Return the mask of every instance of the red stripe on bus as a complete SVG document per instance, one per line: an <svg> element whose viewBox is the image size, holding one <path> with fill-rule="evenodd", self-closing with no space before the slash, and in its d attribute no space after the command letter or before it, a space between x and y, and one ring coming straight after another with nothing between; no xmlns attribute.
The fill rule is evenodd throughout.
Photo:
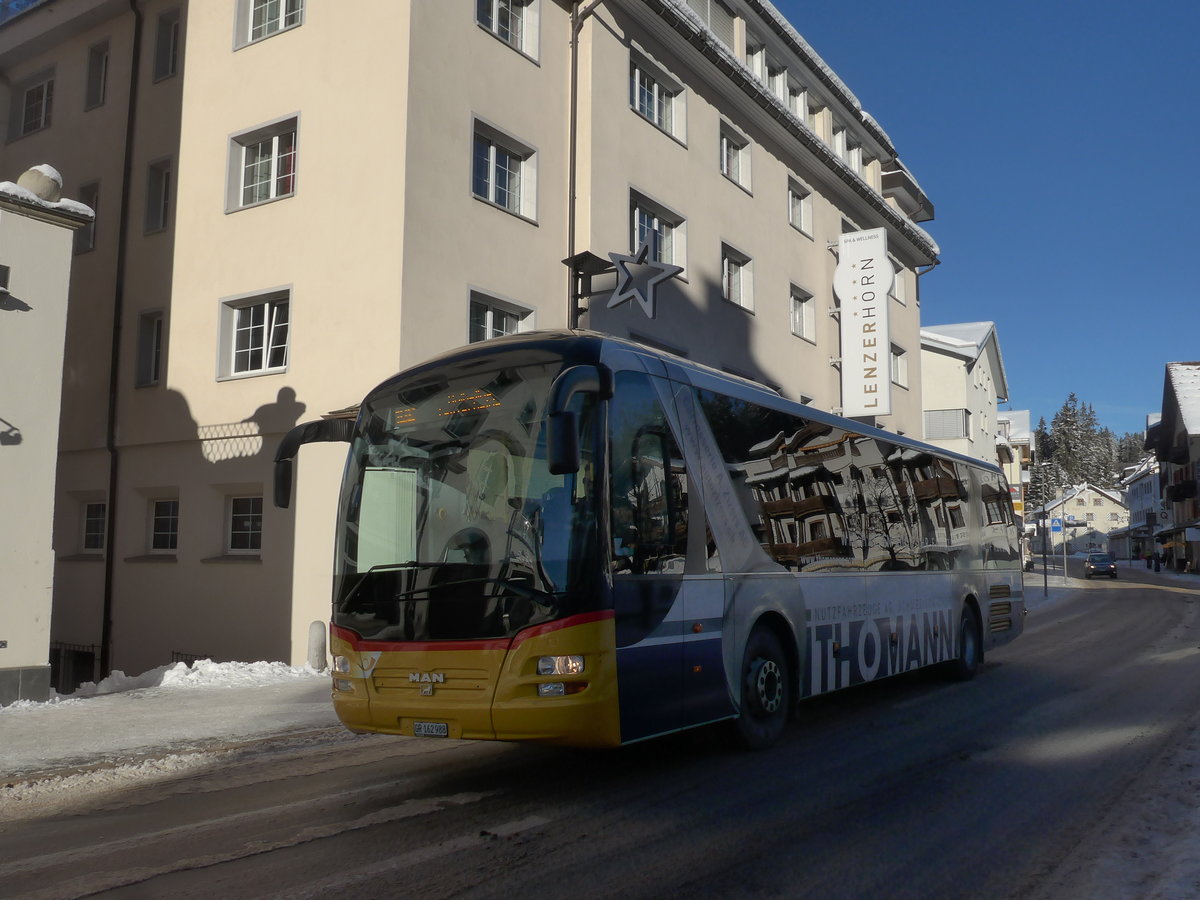
<svg viewBox="0 0 1200 900"><path fill-rule="evenodd" d="M611 610L603 610L578 615L526 629L513 638L448 641L415 641L407 642L366 640L352 630L336 625L330 625L331 635L347 642L356 650L392 652L483 650L499 650L514 649L526 639L564 629L613 618L615 613Z"/></svg>

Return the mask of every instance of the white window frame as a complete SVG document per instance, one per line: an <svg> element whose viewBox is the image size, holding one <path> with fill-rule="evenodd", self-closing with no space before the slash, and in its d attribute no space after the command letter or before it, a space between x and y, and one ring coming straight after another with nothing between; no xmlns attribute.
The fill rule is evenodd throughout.
<svg viewBox="0 0 1200 900"><path fill-rule="evenodd" d="M748 35L746 42L746 65L756 79L761 82L766 83L767 76L766 47L758 38Z"/></svg>
<svg viewBox="0 0 1200 900"><path fill-rule="evenodd" d="M813 202L812 191L795 179L789 178L788 187L788 216L789 224L798 231L811 238L813 234L812 217Z"/></svg>
<svg viewBox="0 0 1200 900"><path fill-rule="evenodd" d="M96 228L96 222L99 212L100 183L95 181L81 185L77 195L78 201L93 210L94 215L86 224L75 231L73 241L73 250L75 254L79 254L89 252L95 248Z"/></svg>
<svg viewBox="0 0 1200 900"><path fill-rule="evenodd" d="M538 57L540 25L540 0L475 0L476 9L475 20L478 26L499 41L535 61ZM503 24L506 18L511 24L514 9L518 9L519 31L514 32L511 26L506 28Z"/></svg>
<svg viewBox="0 0 1200 900"><path fill-rule="evenodd" d="M298 184L299 138L299 115L292 115L230 136L227 181L226 212L253 208L295 196ZM262 185L266 186L265 196L257 196L247 199L247 189ZM267 152L258 157L252 156L268 144Z"/></svg>
<svg viewBox="0 0 1200 900"><path fill-rule="evenodd" d="M629 96L630 107L638 116L672 137L682 142L686 132L686 108L683 85L648 57L632 50L630 55Z"/></svg>
<svg viewBox="0 0 1200 900"><path fill-rule="evenodd" d="M683 267L686 275L686 219L637 191L631 191L631 217L630 250L636 252L645 238L646 230L652 231L657 237L651 244L651 259Z"/></svg>
<svg viewBox="0 0 1200 900"><path fill-rule="evenodd" d="M147 165L147 187L144 217L144 232L147 234L164 231L169 227L173 208L173 161L168 158L153 161Z"/></svg>
<svg viewBox="0 0 1200 900"><path fill-rule="evenodd" d="M890 375L892 383L904 388L908 388L908 352L893 343L890 347L889 360Z"/></svg>
<svg viewBox="0 0 1200 900"><path fill-rule="evenodd" d="M178 75L183 47L181 9L176 7L165 11L158 16L156 26L156 39L153 76L153 81L157 82Z"/></svg>
<svg viewBox="0 0 1200 900"><path fill-rule="evenodd" d="M719 147L719 164L721 173L728 179L749 192L751 184L751 153L749 140L723 121L720 128Z"/></svg>
<svg viewBox="0 0 1200 900"><path fill-rule="evenodd" d="M236 31L234 45L235 49L258 43L278 34L293 30L304 24L306 9L306 0L237 0L235 23ZM264 14L256 25L256 12L261 8Z"/></svg>
<svg viewBox="0 0 1200 900"><path fill-rule="evenodd" d="M753 262L752 258L728 244L722 244L721 279L723 299L749 311L754 311L753 270Z"/></svg>
<svg viewBox="0 0 1200 900"><path fill-rule="evenodd" d="M255 495L238 495L226 497L225 516L224 552L231 555L257 556L261 555L265 506L263 502L262 493ZM243 529L238 530L239 518L247 520L249 524ZM236 547L234 543L245 543L250 546ZM256 521L257 528L253 527Z"/></svg>
<svg viewBox="0 0 1200 900"><path fill-rule="evenodd" d="M534 311L530 308L479 290L470 290L468 301L468 314L467 343L481 342L509 334L524 332L534 327ZM476 333L476 320L475 315L477 311L482 311L484 315L482 326L484 332L482 336ZM497 327L497 321L515 323L512 331Z"/></svg>
<svg viewBox="0 0 1200 900"><path fill-rule="evenodd" d="M891 288L888 295L902 305L907 305L907 286L905 280L906 269L898 262L894 258L890 257L889 258L895 272Z"/></svg>
<svg viewBox="0 0 1200 900"><path fill-rule="evenodd" d="M84 111L90 110L104 105L106 98L108 67L110 56L108 39L92 45L88 50L87 77L85 89L85 100Z"/></svg>
<svg viewBox="0 0 1200 900"><path fill-rule="evenodd" d="M791 330L793 335L816 344L816 301L814 295L793 284L790 291Z"/></svg>
<svg viewBox="0 0 1200 900"><path fill-rule="evenodd" d="M26 80L15 85L10 94L12 101L10 110L9 129L10 140L36 133L49 127L52 121L55 81L55 71L52 67L40 71ZM36 111L34 117L30 119L30 110Z"/></svg>
<svg viewBox="0 0 1200 900"><path fill-rule="evenodd" d="M789 109L803 124L808 125L808 93L806 88L795 82L789 81L788 88L787 104Z"/></svg>
<svg viewBox="0 0 1200 900"><path fill-rule="evenodd" d="M535 148L482 120L475 118L471 149L471 192L476 199L515 215L536 223L537 207L537 171L538 155ZM501 193L498 173L515 171L515 190L510 186Z"/></svg>
<svg viewBox="0 0 1200 900"><path fill-rule="evenodd" d="M180 512L180 503L178 497L162 497L149 500L148 529L147 547L151 554L176 554L178 547ZM160 524L172 526L160 530Z"/></svg>
<svg viewBox="0 0 1200 900"><path fill-rule="evenodd" d="M103 499L94 501L85 501L81 503L81 523L80 548L81 552L92 554L101 553L106 549L107 541L107 504ZM95 527L98 522L99 528Z"/></svg>
<svg viewBox="0 0 1200 900"><path fill-rule="evenodd" d="M292 332L291 288L280 288L260 293L222 300L220 306L218 369L218 380L228 380L283 373L287 371L290 360ZM255 322L254 309L261 309L261 315ZM245 336L244 346L238 347L239 336ZM255 366L255 354L259 355Z"/></svg>
<svg viewBox="0 0 1200 900"><path fill-rule="evenodd" d="M771 93L786 104L788 100L788 84L789 80L787 67L768 56L766 60L766 84Z"/></svg>

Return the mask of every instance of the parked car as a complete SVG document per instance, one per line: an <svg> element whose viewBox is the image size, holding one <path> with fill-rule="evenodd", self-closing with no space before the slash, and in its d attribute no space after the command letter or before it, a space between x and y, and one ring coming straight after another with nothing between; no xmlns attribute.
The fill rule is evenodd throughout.
<svg viewBox="0 0 1200 900"><path fill-rule="evenodd" d="M1109 553L1089 553L1085 561L1084 570L1085 577L1089 579L1095 575L1107 575L1111 578L1117 578L1117 568L1115 560Z"/></svg>

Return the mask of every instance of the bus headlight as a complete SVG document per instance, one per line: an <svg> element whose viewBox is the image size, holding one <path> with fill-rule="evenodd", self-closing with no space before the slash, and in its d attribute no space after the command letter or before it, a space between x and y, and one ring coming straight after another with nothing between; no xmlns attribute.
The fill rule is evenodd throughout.
<svg viewBox="0 0 1200 900"><path fill-rule="evenodd" d="M334 689L341 692L354 692L354 684L348 680L335 678L333 681Z"/></svg>
<svg viewBox="0 0 1200 900"><path fill-rule="evenodd" d="M580 655L571 655L569 656L547 656L538 658L537 671L538 675L578 675L584 672L584 657Z"/></svg>
<svg viewBox="0 0 1200 900"><path fill-rule="evenodd" d="M350 662L348 658L343 656L335 656L333 660L333 671L340 674L348 674L350 671Z"/></svg>

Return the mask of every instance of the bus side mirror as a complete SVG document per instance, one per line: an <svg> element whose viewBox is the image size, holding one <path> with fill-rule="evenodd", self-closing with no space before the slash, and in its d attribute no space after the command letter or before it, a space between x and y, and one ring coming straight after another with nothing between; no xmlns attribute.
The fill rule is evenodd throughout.
<svg viewBox="0 0 1200 900"><path fill-rule="evenodd" d="M293 458L303 444L315 442L349 442L353 439L354 421L347 419L323 419L297 425L286 434L277 448L275 456L273 501L277 508L286 508L290 506L293 476Z"/></svg>
<svg viewBox="0 0 1200 900"><path fill-rule="evenodd" d="M578 416L567 408L575 395L583 392L596 394L601 400L612 397L612 374L607 368L589 365L579 365L564 370L556 378L550 389L547 405L546 448L548 468L551 474L562 475L577 472L581 463L578 430Z"/></svg>

